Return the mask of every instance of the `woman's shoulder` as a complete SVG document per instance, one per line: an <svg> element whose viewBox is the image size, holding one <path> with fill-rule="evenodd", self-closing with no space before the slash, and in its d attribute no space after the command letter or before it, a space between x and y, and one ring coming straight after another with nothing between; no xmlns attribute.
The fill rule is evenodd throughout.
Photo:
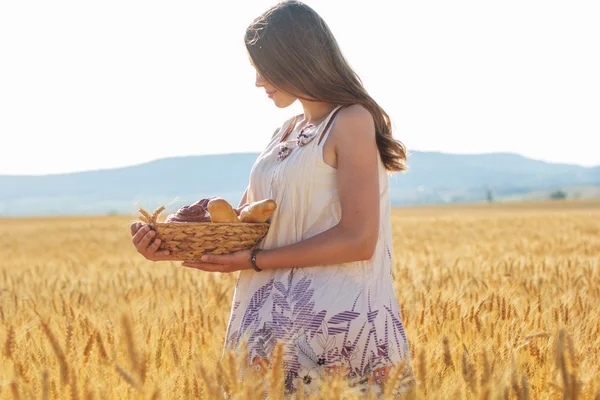
<svg viewBox="0 0 600 400"><path fill-rule="evenodd" d="M361 104L354 104L342 107L339 112L337 117L337 121L340 121L345 124L359 123L365 125L372 124L374 127L374 122L373 117L371 113L366 107Z"/></svg>
<svg viewBox="0 0 600 400"><path fill-rule="evenodd" d="M372 114L367 108L360 104L354 104L341 108L333 125L331 136L344 136L344 141L348 140L362 142L365 140L375 139L375 123Z"/></svg>

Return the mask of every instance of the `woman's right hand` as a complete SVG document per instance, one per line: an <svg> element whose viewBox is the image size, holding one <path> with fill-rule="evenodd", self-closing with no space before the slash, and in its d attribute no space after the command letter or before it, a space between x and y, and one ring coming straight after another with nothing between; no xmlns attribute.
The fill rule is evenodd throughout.
<svg viewBox="0 0 600 400"><path fill-rule="evenodd" d="M234 211L238 217L243 209L249 205L249 203L245 203L237 208L234 208Z"/></svg>
<svg viewBox="0 0 600 400"><path fill-rule="evenodd" d="M144 225L138 221L131 224L130 228L132 236L132 241L138 252L148 260L153 261L179 261L175 256L171 255L169 250L158 250L161 242L160 239L154 239L156 232L151 229L149 225Z"/></svg>

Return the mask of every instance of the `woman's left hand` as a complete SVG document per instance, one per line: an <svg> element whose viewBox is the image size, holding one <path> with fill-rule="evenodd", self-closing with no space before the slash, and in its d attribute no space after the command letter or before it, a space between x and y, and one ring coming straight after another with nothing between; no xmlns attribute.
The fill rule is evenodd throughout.
<svg viewBox="0 0 600 400"><path fill-rule="evenodd" d="M201 258L201 262L184 262L181 266L198 269L209 272L214 272L229 273L247 269L252 269L251 261L250 260L252 252L249 250L242 250L226 255L203 255Z"/></svg>

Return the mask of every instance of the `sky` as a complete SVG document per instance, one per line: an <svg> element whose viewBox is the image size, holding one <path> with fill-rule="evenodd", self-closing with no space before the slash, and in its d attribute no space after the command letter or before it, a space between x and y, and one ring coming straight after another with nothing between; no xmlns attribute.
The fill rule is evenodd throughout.
<svg viewBox="0 0 600 400"><path fill-rule="evenodd" d="M276 2L271 0L183 1L170 2L121 0L87 1L31 1L0 1L0 175L38 175L123 167L166 157L262 151L274 130L289 117L302 111L298 103L286 109L277 109L263 91L254 86L254 73L242 40L248 24ZM437 151L455 153L515 152L538 160L600 166L600 1L506 0L499 2L472 0L390 1L306 0L327 21L348 61L362 79L367 90L392 118L395 137L405 143L409 151Z"/></svg>

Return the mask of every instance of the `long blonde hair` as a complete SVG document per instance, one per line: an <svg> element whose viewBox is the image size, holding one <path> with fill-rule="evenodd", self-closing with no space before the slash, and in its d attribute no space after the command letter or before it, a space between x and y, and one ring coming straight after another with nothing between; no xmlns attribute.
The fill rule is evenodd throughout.
<svg viewBox="0 0 600 400"><path fill-rule="evenodd" d="M324 102L345 106L356 104L361 104L372 114L375 124L377 147L387 171L393 172L406 170L406 148L401 142L393 138L391 124L389 116L366 91L360 79L345 59L334 36L325 22L314 10L302 2L294 0L287 0L275 5L253 21L246 31L245 43L251 59L258 72L272 85L303 100Z"/></svg>

